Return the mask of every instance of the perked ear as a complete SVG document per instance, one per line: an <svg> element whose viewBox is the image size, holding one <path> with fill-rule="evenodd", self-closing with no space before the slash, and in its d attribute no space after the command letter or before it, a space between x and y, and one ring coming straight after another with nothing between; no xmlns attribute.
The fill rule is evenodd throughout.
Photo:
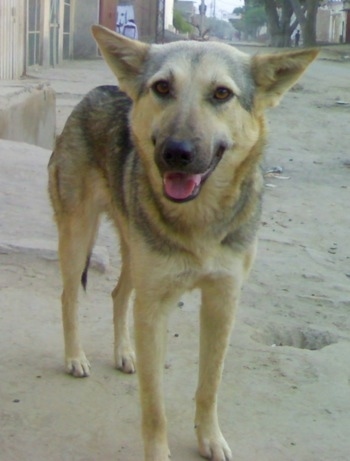
<svg viewBox="0 0 350 461"><path fill-rule="evenodd" d="M285 92L291 88L301 76L311 62L315 59L319 52L316 48L301 50L275 54L261 55L257 55L252 58L252 73L257 87L256 102L257 109L264 109L268 107L273 107L277 105Z"/></svg>
<svg viewBox="0 0 350 461"><path fill-rule="evenodd" d="M150 46L139 41L130 39L114 32L100 25L92 25L92 33L106 62L117 77L120 88L128 94L131 98L135 98L137 94L137 76L141 74L143 65L146 59Z"/></svg>

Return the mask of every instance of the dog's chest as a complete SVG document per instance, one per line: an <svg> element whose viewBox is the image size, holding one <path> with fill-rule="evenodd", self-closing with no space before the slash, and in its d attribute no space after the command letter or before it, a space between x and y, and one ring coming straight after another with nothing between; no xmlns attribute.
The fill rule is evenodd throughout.
<svg viewBox="0 0 350 461"><path fill-rule="evenodd" d="M176 273L169 273L170 276L186 289L191 289L201 284L202 281L209 277L212 279L226 277L235 277L241 273L244 256L241 254L223 246L220 246L213 251L204 250L194 256L186 257L177 256L178 263L174 265L174 269L178 269Z"/></svg>

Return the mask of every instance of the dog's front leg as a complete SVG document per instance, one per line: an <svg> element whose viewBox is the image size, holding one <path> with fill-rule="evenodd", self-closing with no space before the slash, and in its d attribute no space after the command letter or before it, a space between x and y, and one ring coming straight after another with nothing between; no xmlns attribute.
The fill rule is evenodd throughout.
<svg viewBox="0 0 350 461"><path fill-rule="evenodd" d="M136 290L136 295L134 309L134 317L137 372L139 380L141 405L142 409L142 427L145 455L145 461L166 461L169 457L169 453L167 437L167 427L163 396L163 374L166 346L166 338L168 311L168 303L160 302L157 300L151 299L147 300L144 291L140 297Z"/></svg>
<svg viewBox="0 0 350 461"><path fill-rule="evenodd" d="M226 277L217 279L206 278L201 285L202 291L202 300L200 326L200 355L198 388L196 394L196 410L195 425L198 441L200 454L204 457L216 461L228 461L232 459L231 451L220 430L217 413L217 394L222 374L224 359L232 328L241 284L231 277Z"/></svg>

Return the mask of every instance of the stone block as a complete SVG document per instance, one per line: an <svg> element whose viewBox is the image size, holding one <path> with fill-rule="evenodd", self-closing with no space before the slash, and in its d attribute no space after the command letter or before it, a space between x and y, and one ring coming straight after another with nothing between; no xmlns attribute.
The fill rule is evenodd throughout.
<svg viewBox="0 0 350 461"><path fill-rule="evenodd" d="M30 84L22 86L10 82L0 84L0 138L15 141L20 141L46 148L51 149L53 148L55 138L56 116L56 99L54 90L49 85L44 83L36 84Z"/></svg>

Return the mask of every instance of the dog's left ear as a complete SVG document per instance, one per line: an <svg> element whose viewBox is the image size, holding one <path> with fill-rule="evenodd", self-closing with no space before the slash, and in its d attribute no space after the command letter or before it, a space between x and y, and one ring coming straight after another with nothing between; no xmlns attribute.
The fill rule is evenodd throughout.
<svg viewBox="0 0 350 461"><path fill-rule="evenodd" d="M100 25L92 25L92 33L96 41L105 60L117 78L120 88L128 94L132 98L136 97L138 88L137 81L137 77L141 74L144 62L145 62L150 46L139 41L130 39L114 32Z"/></svg>
<svg viewBox="0 0 350 461"><path fill-rule="evenodd" d="M311 62L315 59L319 52L317 49L307 49L303 50L283 53L262 55L257 55L252 58L252 72L257 88L256 98L255 102L258 109L264 109L268 107L273 107L277 105L285 92L289 90L301 76Z"/></svg>

